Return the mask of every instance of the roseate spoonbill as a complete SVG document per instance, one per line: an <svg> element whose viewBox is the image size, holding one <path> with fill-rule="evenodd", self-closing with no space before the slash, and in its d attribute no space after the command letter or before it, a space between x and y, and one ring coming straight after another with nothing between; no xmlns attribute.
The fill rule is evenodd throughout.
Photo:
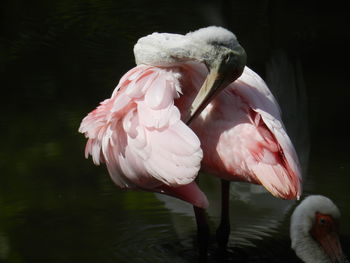
<svg viewBox="0 0 350 263"><path fill-rule="evenodd" d="M340 212L336 205L327 197L320 195L312 195L304 199L296 208L293 213L291 218L290 233L292 247L299 258L308 263L320 262L321 263L337 263L346 262L342 250L338 235Z"/></svg>
<svg viewBox="0 0 350 263"><path fill-rule="evenodd" d="M93 111L84 118L78 130L88 138L85 150L85 156L91 155L95 164L105 162L110 175L115 183L122 188L148 190L172 195L189 202L198 207L205 208L208 204L206 197L193 181L198 173L203 154L198 137L184 122L190 123L200 112L216 93L240 76L245 65L245 53L232 33L222 28L211 27L183 35L155 33L139 39L134 48L135 58L138 65L125 74L119 82L110 99L105 100ZM205 79L197 79L203 76L196 73L197 69L194 63L203 63L211 70L201 89L196 86ZM187 88L192 96L181 100L179 98ZM195 76L190 75L195 72Z"/></svg>
<svg viewBox="0 0 350 263"><path fill-rule="evenodd" d="M154 33L138 40L134 48L135 59L138 66L132 69L122 77L111 98L104 101L93 111L84 118L79 129L88 139L85 152L86 156L91 155L95 164L105 162L113 181L122 188L141 189L163 193L177 197L193 204L199 229L206 229L203 208L207 207L208 201L194 181L199 169L222 177L223 195L222 221L219 233L223 233L224 245L229 234L228 203L229 181L245 181L264 185L273 195L287 199L297 198L300 194L300 169L294 148L284 129L277 103L262 79L245 65L246 55L233 33L221 27L208 27L185 35L162 33Z"/></svg>

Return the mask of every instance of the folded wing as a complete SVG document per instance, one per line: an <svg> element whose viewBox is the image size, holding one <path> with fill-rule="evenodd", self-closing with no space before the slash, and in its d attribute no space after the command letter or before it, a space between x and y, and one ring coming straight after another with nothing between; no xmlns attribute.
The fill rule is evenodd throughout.
<svg viewBox="0 0 350 263"><path fill-rule="evenodd" d="M180 74L170 69L159 68L140 65L134 68L124 75L113 93L111 98L104 101L93 111L84 118L79 129L88 139L85 152L87 158L90 154L95 164L105 163L114 182L122 188L139 188L179 195L179 190L184 189L184 193L192 187L196 192L200 191L195 184L190 184L195 178L200 168L200 163L202 159L202 152L199 139L193 131L181 121L179 109L174 105L174 99L178 98L180 90L178 78ZM202 205L207 201L202 196ZM180 187L176 190L171 188ZM182 187L189 184L189 187ZM184 194L183 199L188 195Z"/></svg>
<svg viewBox="0 0 350 263"><path fill-rule="evenodd" d="M241 77L227 88L213 100L194 123L192 127L201 140L204 157L202 164L204 170L214 173L218 176L228 180L246 181L261 184L274 195L286 199L294 199L299 197L301 193L301 187L300 183L301 177L299 163L295 150L286 132L282 122L279 107L273 96L262 79L254 72L246 67Z"/></svg>

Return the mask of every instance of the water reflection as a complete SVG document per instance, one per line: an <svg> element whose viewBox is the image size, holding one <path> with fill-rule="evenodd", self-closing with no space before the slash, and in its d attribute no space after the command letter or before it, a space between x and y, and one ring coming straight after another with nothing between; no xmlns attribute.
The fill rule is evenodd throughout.
<svg viewBox="0 0 350 263"><path fill-rule="evenodd" d="M229 247L255 247L254 241L270 236L278 232L278 228L282 221L294 202L292 201L284 201L273 197L260 186L255 186L244 183L233 183L231 186L230 206L231 228L231 233L229 243ZM189 237L192 233L195 223L193 216L193 207L183 201L162 195L157 195L158 198L164 202L165 206L171 211L172 223L175 228L177 234L179 238ZM201 189L207 194L210 204L207 211L210 223L213 236L220 221L220 209L221 203L220 196L220 181L216 178L205 175L201 175L200 182ZM189 222L185 224L183 219L178 221L179 214L180 217L187 216Z"/></svg>
<svg viewBox="0 0 350 263"><path fill-rule="evenodd" d="M0 151L1 180L0 187L0 262L187 262L196 261L195 240L196 231L191 207L173 199L148 193L122 192L111 182L104 167L97 167L83 158L85 140L77 131L81 118L101 100L108 97L122 74L133 65L132 47L136 39L153 31L182 33L216 22L225 24L237 34L248 54L248 64L264 75L267 61L272 61L274 51L282 49L296 71L296 60L301 62L308 96L311 148L308 174L304 184L305 194L319 193L330 197L342 212L341 230L345 253L350 254L350 216L348 188L350 163L347 150L349 145L347 130L342 127L347 114L349 92L341 88L347 86L347 73L334 55L331 68L324 55L326 49L341 53L348 47L343 40L348 37L348 31L341 29L345 8L327 9L315 10L314 6L285 1L262 1L258 4L247 1L177 1L176 5L166 1L69 1L31 3L19 0L3 2L1 10L0 64L3 110L0 120L2 140ZM252 186L232 183L231 196L232 230L229 251L221 255L213 244L208 262L297 262L289 246L288 227L290 214L295 203L278 200ZM204 176L200 184L208 194L211 204L209 211L212 233L218 224L218 180ZM172 19L170 14L177 14L177 19ZM293 118L299 120L302 115Z"/></svg>

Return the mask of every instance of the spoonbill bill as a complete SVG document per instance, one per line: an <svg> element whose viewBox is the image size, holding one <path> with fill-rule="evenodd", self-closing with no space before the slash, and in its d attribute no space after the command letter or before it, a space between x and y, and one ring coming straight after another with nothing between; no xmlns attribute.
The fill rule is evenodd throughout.
<svg viewBox="0 0 350 263"><path fill-rule="evenodd" d="M339 226L340 212L336 205L327 197L320 195L311 195L304 199L296 208L292 214L290 228L290 235L293 249L295 250L296 255L306 263L312 263L316 262L323 263L344 263L346 262L339 239Z"/></svg>

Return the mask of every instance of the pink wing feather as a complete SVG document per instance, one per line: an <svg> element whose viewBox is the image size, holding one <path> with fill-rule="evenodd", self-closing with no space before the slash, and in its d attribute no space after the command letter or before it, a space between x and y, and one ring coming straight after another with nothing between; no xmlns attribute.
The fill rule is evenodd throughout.
<svg viewBox="0 0 350 263"><path fill-rule="evenodd" d="M301 191L300 180L300 168L294 148L283 126L278 105L265 83L256 73L246 67L241 77L217 96L191 125L194 132L179 119L186 116L191 104L207 73L206 67L197 63L186 63L180 67L168 69L144 66L135 67L123 76L110 99L106 100L83 120L79 130L89 138L86 147L86 156L91 155L95 164L105 162L112 178L116 184L123 188L138 188L170 194L199 206L206 207L208 203L205 196L193 181L198 172L202 158L202 151L196 133L201 141L204 154L201 169L228 180L247 181L264 185L270 192L276 196L288 199L299 197ZM180 84L185 88L180 90Z"/></svg>
<svg viewBox="0 0 350 263"><path fill-rule="evenodd" d="M280 169L277 173L276 171L279 183L274 183L274 180L267 181L266 178L263 184L267 189L275 189L276 194L288 199L299 198L301 194L301 170L298 157L294 147L287 133L282 121L280 110L277 102L263 80L253 71L247 67L237 83L237 91L245 98L249 98L250 106L256 113L256 114L261 116L263 122L273 136L274 140L279 144L278 154L280 159L277 159L280 165L275 168ZM264 181L264 179L259 178L260 181Z"/></svg>
<svg viewBox="0 0 350 263"><path fill-rule="evenodd" d="M84 118L79 129L88 139L85 152L86 156L91 155L95 164L105 163L114 182L122 188L137 188L165 193L178 197L201 207L206 207L208 202L205 196L193 181L197 175L202 157L202 152L199 139L191 129L181 121L179 109L174 105L174 99L179 97L180 88L178 79L180 75L175 70L146 66L137 66L125 74L114 91L111 98L104 101L93 111Z"/></svg>
<svg viewBox="0 0 350 263"><path fill-rule="evenodd" d="M299 162L294 148L286 132L281 119L279 106L264 82L256 73L246 67L242 75L238 80L231 84L213 100L191 126L201 140L204 157L202 163L202 170L212 173L227 180L246 181L261 184L275 196L287 199L294 199L299 197L301 192Z"/></svg>

